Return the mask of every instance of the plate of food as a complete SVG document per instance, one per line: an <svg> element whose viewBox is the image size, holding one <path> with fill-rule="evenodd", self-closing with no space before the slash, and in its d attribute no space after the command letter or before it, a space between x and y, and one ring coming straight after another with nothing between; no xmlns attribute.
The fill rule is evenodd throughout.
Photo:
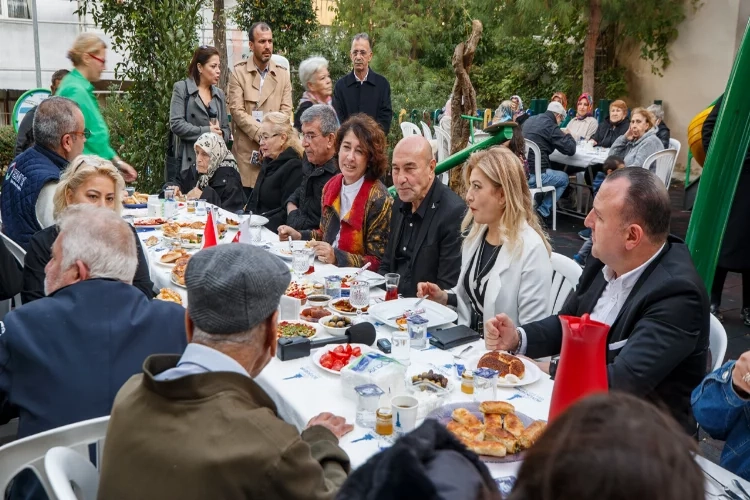
<svg viewBox="0 0 750 500"><path fill-rule="evenodd" d="M305 321L291 320L286 320L282 321L279 321L277 325L277 337L281 338L302 337L310 339L314 338L319 331L319 325Z"/></svg>
<svg viewBox="0 0 750 500"><path fill-rule="evenodd" d="M179 293L174 290L167 288L161 288L159 294L154 298L161 300L170 302L174 302L180 305L183 305L182 299Z"/></svg>
<svg viewBox="0 0 750 500"><path fill-rule="evenodd" d="M346 315L357 315L357 309L350 303L349 299L343 298L333 301L329 304L329 308L336 312ZM366 306L360 309L362 313L367 313L370 307L371 306Z"/></svg>
<svg viewBox="0 0 750 500"><path fill-rule="evenodd" d="M180 228L201 230L205 228L206 223L202 221L185 221L181 222L176 223Z"/></svg>
<svg viewBox="0 0 750 500"><path fill-rule="evenodd" d="M491 352L479 353L467 357L465 364L466 369L473 370L480 368L489 368L499 371L497 387L515 387L528 385L534 383L541 377L542 373L538 366L529 359L518 357L503 351L489 351Z"/></svg>
<svg viewBox="0 0 750 500"><path fill-rule="evenodd" d="M268 251L273 254L285 260L292 261L292 250L290 250L288 241L284 242L279 241L273 243ZM293 241L292 246L293 250L298 250L307 248L311 248L311 241Z"/></svg>
<svg viewBox="0 0 750 500"><path fill-rule="evenodd" d="M122 201L124 208L147 208L147 205L149 194L136 192L131 196L125 197Z"/></svg>
<svg viewBox="0 0 750 500"><path fill-rule="evenodd" d="M342 281L341 287L349 290L354 275L360 268L346 267L340 267L342 268L328 269L321 271L316 271L316 276L323 280L329 276L339 276ZM373 287L379 286L385 283L385 278L380 274L367 270L366 270L359 275L358 279L366 281Z"/></svg>
<svg viewBox="0 0 750 500"><path fill-rule="evenodd" d="M335 346L326 346L316 350L311 355L314 364L319 368L335 375L339 375L342 368L361 355L374 350L365 344L340 344Z"/></svg>
<svg viewBox="0 0 750 500"><path fill-rule="evenodd" d="M427 416L440 422L468 448L477 454L482 461L489 463L503 463L521 461L523 451L530 448L539 438L546 428L546 421L536 420L522 413L516 411L512 404L504 401L487 401L485 402L463 402L447 404L436 409Z"/></svg>
<svg viewBox="0 0 750 500"><path fill-rule="evenodd" d="M381 302L372 306L369 311L370 315L386 325L395 328L405 329L406 325L406 311L414 311L414 305L421 299L415 298L404 298L394 300ZM428 329L452 323L456 321L458 317L457 313L452 309L429 300L424 300L419 307L419 315L428 321L427 326Z"/></svg>
<svg viewBox="0 0 750 500"><path fill-rule="evenodd" d="M190 257L181 257L176 261L171 273L170 278L172 283L183 288L186 288L185 279L185 273L188 261Z"/></svg>
<svg viewBox="0 0 750 500"><path fill-rule="evenodd" d="M307 298L309 295L322 294L324 290L322 284L321 284L306 280L302 280L300 281L291 281L287 288L285 295L291 297L301 300L303 305L306 303Z"/></svg>
<svg viewBox="0 0 750 500"><path fill-rule="evenodd" d="M144 242L145 246L150 248L156 246L159 242L160 240L161 239L154 235L150 235Z"/></svg>
<svg viewBox="0 0 750 500"><path fill-rule="evenodd" d="M159 255L159 252L154 252L158 258L154 260L157 264L168 267L174 267L177 261L181 258L187 257L187 258L191 257L189 253L182 249L177 249L173 250L168 250L164 252Z"/></svg>
<svg viewBox="0 0 750 500"><path fill-rule="evenodd" d="M159 217L146 217L144 218L134 218L133 223L134 227L139 228L160 228L168 222L167 219Z"/></svg>

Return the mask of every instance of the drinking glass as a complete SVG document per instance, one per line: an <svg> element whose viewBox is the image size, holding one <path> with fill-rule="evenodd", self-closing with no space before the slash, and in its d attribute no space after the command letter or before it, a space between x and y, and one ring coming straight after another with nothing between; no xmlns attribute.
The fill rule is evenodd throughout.
<svg viewBox="0 0 750 500"><path fill-rule="evenodd" d="M474 400L478 402L489 401L495 400L497 395L497 386L499 371L486 368L481 368L474 371Z"/></svg>
<svg viewBox="0 0 750 500"><path fill-rule="evenodd" d="M186 204L187 213L195 213L196 211L196 201L194 200L188 200L187 199Z"/></svg>
<svg viewBox="0 0 750 500"><path fill-rule="evenodd" d="M262 232L263 226L259 225L249 225L251 244L256 246L262 244Z"/></svg>
<svg viewBox="0 0 750 500"><path fill-rule="evenodd" d="M400 277L400 275L396 273L388 273L384 275L386 282L386 294L385 301L396 300L398 297L398 288Z"/></svg>
<svg viewBox="0 0 750 500"><path fill-rule="evenodd" d="M361 309L369 305L370 295L370 286L368 281L359 281L359 280L352 283L350 287L350 294L349 301L351 305L357 309L357 318L360 319L361 313Z"/></svg>
<svg viewBox="0 0 750 500"><path fill-rule="evenodd" d="M206 216L207 214L207 201L204 199L198 199L196 202L196 215L201 216Z"/></svg>
<svg viewBox="0 0 750 500"><path fill-rule="evenodd" d="M297 249L292 250L292 269L297 276L298 279L301 279L309 267L308 254L307 250Z"/></svg>
<svg viewBox="0 0 750 500"><path fill-rule="evenodd" d="M339 298L341 295L341 277L336 275L332 276L327 276L325 279L325 294L333 298Z"/></svg>
<svg viewBox="0 0 750 500"><path fill-rule="evenodd" d="M135 192L135 188L129 186L125 188L127 193L128 198L133 196Z"/></svg>

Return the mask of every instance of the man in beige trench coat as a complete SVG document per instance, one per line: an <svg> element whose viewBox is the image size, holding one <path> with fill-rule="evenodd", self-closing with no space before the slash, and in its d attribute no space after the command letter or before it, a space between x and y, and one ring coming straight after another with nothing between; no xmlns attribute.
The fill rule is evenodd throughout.
<svg viewBox="0 0 750 500"><path fill-rule="evenodd" d="M277 65L271 58L273 51L273 40L271 28L265 23L260 22L252 24L249 35L252 57L235 65L229 76L227 98L233 129L234 142L232 152L237 162L244 188L248 191L253 188L260 171L259 140L261 120L266 113L278 111L291 116L293 111L291 82L288 69Z"/></svg>

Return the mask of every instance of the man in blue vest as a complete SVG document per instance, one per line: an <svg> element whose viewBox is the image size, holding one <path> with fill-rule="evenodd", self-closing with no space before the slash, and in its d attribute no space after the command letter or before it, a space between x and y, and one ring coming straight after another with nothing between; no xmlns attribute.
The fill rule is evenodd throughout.
<svg viewBox="0 0 750 500"><path fill-rule="evenodd" d="M4 233L26 250L33 234L55 222L52 216L52 198L61 173L72 159L81 154L89 131L84 128L84 118L77 104L69 99L61 97L50 97L43 101L36 109L33 125L35 145L16 157L8 169L2 188L0 204Z"/></svg>

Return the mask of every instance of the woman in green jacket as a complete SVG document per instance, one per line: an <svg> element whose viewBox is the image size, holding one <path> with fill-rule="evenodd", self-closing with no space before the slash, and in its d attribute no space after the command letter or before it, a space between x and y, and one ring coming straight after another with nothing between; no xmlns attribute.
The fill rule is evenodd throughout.
<svg viewBox="0 0 750 500"><path fill-rule="evenodd" d="M106 66L106 44L97 35L90 33L80 33L67 55L76 68L63 79L57 91L57 95L71 99L79 105L85 120L85 127L90 131L90 135L85 144L83 153L99 156L112 162L121 172L126 182L135 181L137 174L134 168L119 158L114 150L110 145L109 129L101 113L95 96L93 92L94 88L91 82L98 82Z"/></svg>

